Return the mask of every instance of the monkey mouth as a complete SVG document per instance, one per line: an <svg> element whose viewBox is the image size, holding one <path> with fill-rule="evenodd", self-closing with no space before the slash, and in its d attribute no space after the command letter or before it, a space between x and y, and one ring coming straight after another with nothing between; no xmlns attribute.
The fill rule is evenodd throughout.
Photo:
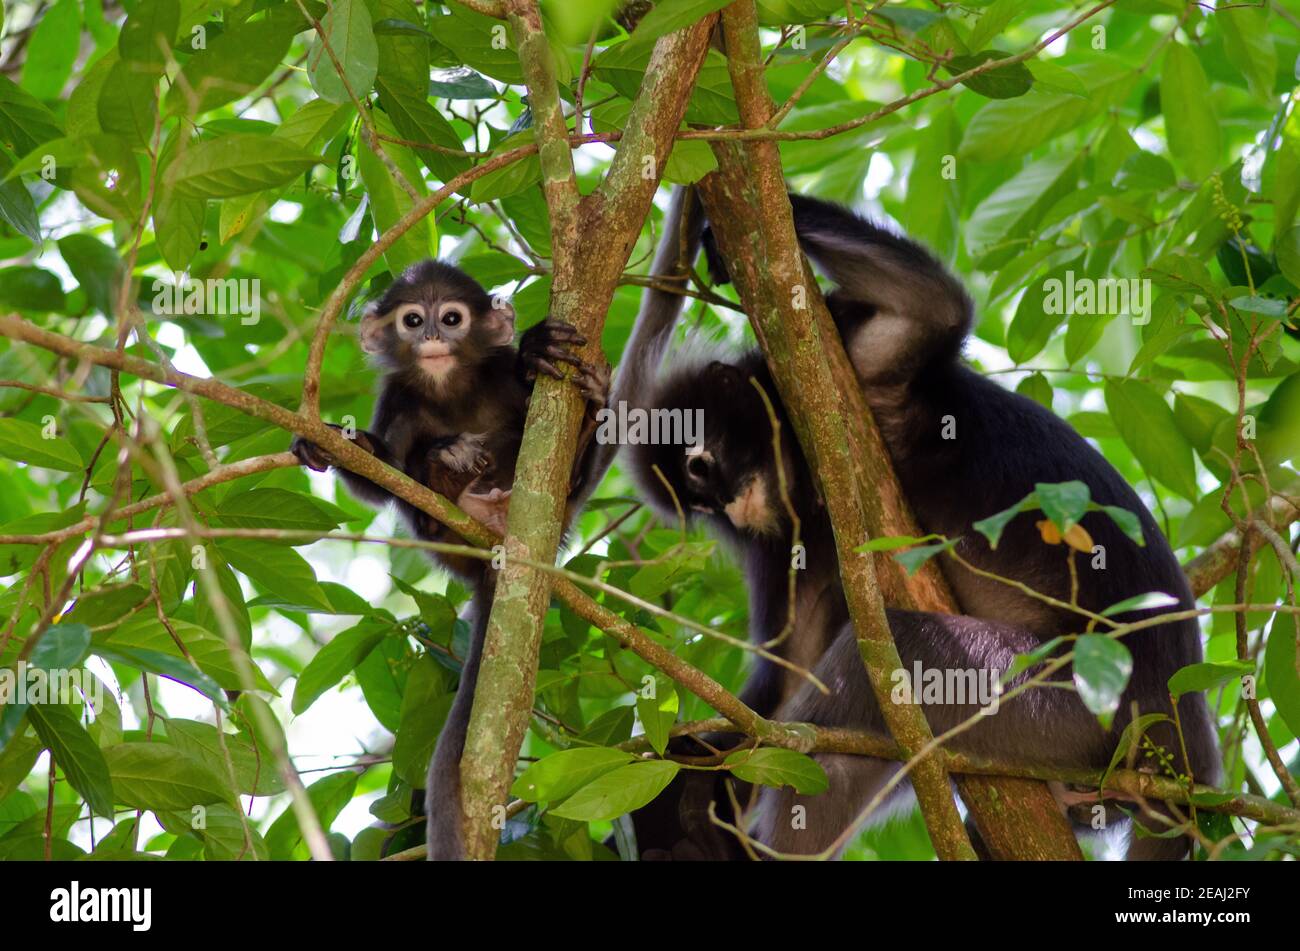
<svg viewBox="0 0 1300 951"><path fill-rule="evenodd" d="M756 476L750 480L736 497L724 507L725 513L736 529L758 535L776 534L777 523L769 503L766 481L762 476Z"/></svg>
<svg viewBox="0 0 1300 951"><path fill-rule="evenodd" d="M421 355L418 359L418 363L427 374L438 376L445 374L455 364L455 356L450 353Z"/></svg>

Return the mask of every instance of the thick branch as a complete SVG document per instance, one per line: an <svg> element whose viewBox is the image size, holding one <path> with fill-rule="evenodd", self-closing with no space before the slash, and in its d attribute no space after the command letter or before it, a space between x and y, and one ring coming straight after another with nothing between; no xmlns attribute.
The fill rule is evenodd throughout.
<svg viewBox="0 0 1300 951"><path fill-rule="evenodd" d="M872 560L852 551L871 535L868 508L878 497L855 479L854 449L866 446L865 411L843 413L842 396L861 393L850 375L830 319L801 254L795 232L777 147L768 142L714 144L720 168L700 192L720 246L733 266L731 273L809 460L820 479L834 530L844 590L872 687L891 733L905 750L917 751L933 738L921 709L890 702L890 672L902 667L886 619L881 589ZM765 85L754 0L739 0L723 10L722 18L731 76L743 125L760 128L771 118L773 107ZM947 772L941 759L932 756L917 765L912 781L938 855L943 858L975 858L950 792ZM828 353L840 352L840 388L825 385L836 377ZM898 575L890 586L901 596ZM877 526L881 521L879 501L875 501Z"/></svg>
<svg viewBox="0 0 1300 951"><path fill-rule="evenodd" d="M659 40L606 185L594 198L580 200L560 97L538 8L533 0L511 0L508 11L535 118L544 189L550 213L554 268L551 315L575 326L589 341L582 354L588 360L601 361L599 344L604 317L645 217L703 57L713 17ZM551 579L518 560L549 562L555 559L565 514L571 463L584 404L575 390L564 382L541 378L533 392L516 470L507 524L506 563L498 575L461 768L464 840L469 858L489 859L495 854L498 833L492 822L494 807L505 801L530 715L543 620L552 592ZM644 154L656 156L655 174L649 179L625 171ZM601 238L593 249L591 236Z"/></svg>

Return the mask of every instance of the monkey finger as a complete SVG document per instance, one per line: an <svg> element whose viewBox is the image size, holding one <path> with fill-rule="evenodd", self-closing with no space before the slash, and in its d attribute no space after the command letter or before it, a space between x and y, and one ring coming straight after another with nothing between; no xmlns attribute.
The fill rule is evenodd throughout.
<svg viewBox="0 0 1300 951"><path fill-rule="evenodd" d="M551 360L566 363L577 368L581 368L584 362L581 358L560 346L548 345L543 350L544 355Z"/></svg>
<svg viewBox="0 0 1300 951"><path fill-rule="evenodd" d="M547 336L554 340L561 340L575 343L580 346L586 344L586 338L572 325L562 321L549 318L542 325Z"/></svg>
<svg viewBox="0 0 1300 951"><path fill-rule="evenodd" d="M560 369L540 356L536 355L530 355L529 362L532 374L534 377L538 371L543 372L556 379L563 379L563 375Z"/></svg>

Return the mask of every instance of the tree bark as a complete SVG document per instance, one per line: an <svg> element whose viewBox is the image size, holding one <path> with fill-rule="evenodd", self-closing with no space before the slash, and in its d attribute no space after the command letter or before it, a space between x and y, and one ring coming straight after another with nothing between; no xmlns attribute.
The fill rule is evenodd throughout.
<svg viewBox="0 0 1300 951"><path fill-rule="evenodd" d="M959 612L936 563L931 562L909 580L895 559L883 554L874 561L851 550L870 537L919 534L882 441L815 282L798 248L776 144L769 142L712 143L721 168L700 185L701 196L728 261L737 264L732 274L807 456L822 485L835 528L845 588L871 680L891 731L904 749L917 750L932 736L920 710L888 703L889 673L900 666L876 588L887 604L948 613ZM960 777L957 785L993 858L1082 858L1076 841L1045 784L1022 779L1001 783L982 777ZM774 112L763 79L752 0L741 0L724 10L723 23L742 125L760 129ZM968 843L951 829L955 814L941 763L914 781L940 857L967 857ZM809 306L801 310L791 303L798 287Z"/></svg>
<svg viewBox="0 0 1300 951"><path fill-rule="evenodd" d="M549 47L535 0L510 0L508 11L534 114L554 252L551 315L575 326L589 341L582 356L601 361L599 344L605 313L649 209L682 118L716 18L715 14L658 40L611 169L603 186L585 200L579 194ZM583 411L583 400L569 383L539 377L532 397L512 491L505 543L505 564L499 572L461 768L464 840L468 858L492 859L499 833L492 820L506 798L531 711L543 620L552 594L550 577L519 562L519 558L550 563L555 558L564 519L573 452ZM654 175L641 174L650 158Z"/></svg>

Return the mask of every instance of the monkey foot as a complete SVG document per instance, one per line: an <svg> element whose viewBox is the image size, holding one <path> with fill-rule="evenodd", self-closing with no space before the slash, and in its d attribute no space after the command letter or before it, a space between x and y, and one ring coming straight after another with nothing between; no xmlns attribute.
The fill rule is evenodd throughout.
<svg viewBox="0 0 1300 951"><path fill-rule="evenodd" d="M494 460L491 454L483 446L485 434L461 434L448 445L436 451L438 461L452 471L481 473L490 468Z"/></svg>

